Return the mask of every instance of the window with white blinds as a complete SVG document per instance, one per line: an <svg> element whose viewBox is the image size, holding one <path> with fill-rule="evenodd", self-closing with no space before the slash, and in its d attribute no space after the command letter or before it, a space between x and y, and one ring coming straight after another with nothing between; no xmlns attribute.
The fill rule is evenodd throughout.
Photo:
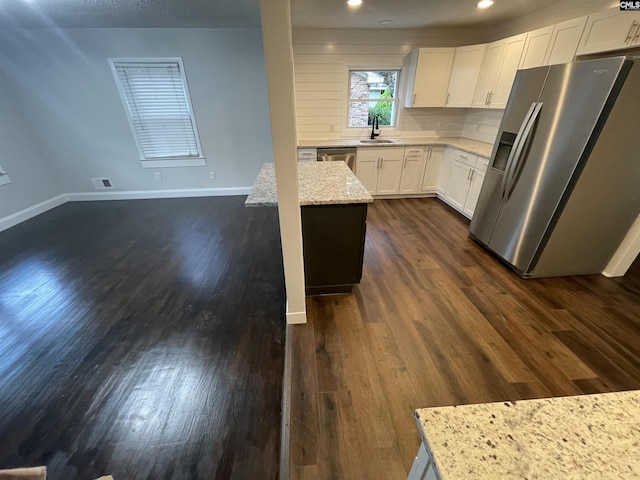
<svg viewBox="0 0 640 480"><path fill-rule="evenodd" d="M142 161L183 160L202 158L202 154L181 60L177 58L168 60L126 61L111 59L112 70L135 137Z"/></svg>

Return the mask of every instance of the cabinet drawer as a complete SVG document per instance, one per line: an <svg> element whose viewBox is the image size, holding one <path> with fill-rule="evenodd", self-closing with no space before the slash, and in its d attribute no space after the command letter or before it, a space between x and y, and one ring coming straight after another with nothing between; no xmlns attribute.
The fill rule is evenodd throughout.
<svg viewBox="0 0 640 480"><path fill-rule="evenodd" d="M363 148L357 148L357 159L376 159L380 158L387 159L403 159L404 153L404 148L400 147L384 147L380 148L378 147L374 148L368 147Z"/></svg>
<svg viewBox="0 0 640 480"><path fill-rule="evenodd" d="M453 159L461 162L473 167L476 163L478 157L476 155L463 151L455 149L454 151L454 155Z"/></svg>
<svg viewBox="0 0 640 480"><path fill-rule="evenodd" d="M317 159L317 150L314 148L307 148L303 149L298 149L298 160L301 161L316 161Z"/></svg>
<svg viewBox="0 0 640 480"><path fill-rule="evenodd" d="M423 156L424 154L424 147L405 147L404 155L407 157Z"/></svg>
<svg viewBox="0 0 640 480"><path fill-rule="evenodd" d="M488 166L489 160L489 159L482 157L478 156L477 158L476 167L477 168L483 171L486 171Z"/></svg>

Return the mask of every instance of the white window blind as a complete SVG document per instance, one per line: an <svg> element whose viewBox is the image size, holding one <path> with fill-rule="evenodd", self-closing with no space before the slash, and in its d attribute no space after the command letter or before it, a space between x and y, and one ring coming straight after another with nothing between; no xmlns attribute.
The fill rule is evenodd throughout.
<svg viewBox="0 0 640 480"><path fill-rule="evenodd" d="M177 58L175 62L128 62L112 60L113 71L135 136L142 160L185 159L202 157L202 155L181 62Z"/></svg>

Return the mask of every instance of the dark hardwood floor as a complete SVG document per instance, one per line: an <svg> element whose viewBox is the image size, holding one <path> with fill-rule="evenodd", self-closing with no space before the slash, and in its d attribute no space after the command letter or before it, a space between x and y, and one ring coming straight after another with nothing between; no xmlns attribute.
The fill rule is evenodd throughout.
<svg viewBox="0 0 640 480"><path fill-rule="evenodd" d="M363 280L352 295L307 298L308 324L288 326L292 350L291 451L291 479L380 480L405 479L421 441L411 415L415 408L640 389L640 264L636 263L625 277L611 280L601 276L522 280L467 237L468 222L434 198L376 201L369 210Z"/></svg>
<svg viewBox="0 0 640 480"><path fill-rule="evenodd" d="M91 479L111 473L115 479L277 479L279 467L281 390L284 355L285 293L276 209L244 208L244 197L69 203L0 234L0 468L47 465L50 480Z"/></svg>

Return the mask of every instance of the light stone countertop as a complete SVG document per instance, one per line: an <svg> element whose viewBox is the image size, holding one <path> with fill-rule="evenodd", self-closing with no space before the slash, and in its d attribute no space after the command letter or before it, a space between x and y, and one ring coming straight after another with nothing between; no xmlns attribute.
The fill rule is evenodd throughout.
<svg viewBox="0 0 640 480"><path fill-rule="evenodd" d="M301 206L310 205L323 205L369 203L373 203L373 198L362 184L344 162L298 162L299 188L299 200ZM275 172L275 164L266 162L261 169L254 185L244 205L254 207L261 206L277 206L277 198Z"/></svg>
<svg viewBox="0 0 640 480"><path fill-rule="evenodd" d="M478 141L460 137L448 137L396 138L391 137L387 138L386 137L382 140L390 140L394 143L387 144L375 143L377 144L361 143L359 139L338 139L316 140L302 140L298 141L298 148L348 147L368 148L373 147L416 146L451 146L467 152L485 157L490 158L493 148L493 144Z"/></svg>
<svg viewBox="0 0 640 480"><path fill-rule="evenodd" d="M415 415L425 446L434 460L442 480L508 480L512 479L571 480L640 479L640 390L634 391L559 398L420 409L415 411Z"/></svg>

